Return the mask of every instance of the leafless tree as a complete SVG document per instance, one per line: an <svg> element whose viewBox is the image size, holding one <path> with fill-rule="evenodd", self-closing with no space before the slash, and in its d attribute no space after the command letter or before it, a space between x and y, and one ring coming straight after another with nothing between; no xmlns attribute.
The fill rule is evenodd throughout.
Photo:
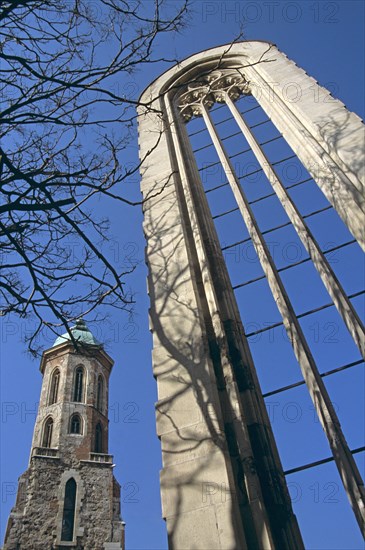
<svg viewBox="0 0 365 550"><path fill-rule="evenodd" d="M2 258L0 285L2 315L35 316L38 326L28 338L29 350L36 352L36 337L45 325L55 330L60 325L68 326L80 312L89 313L102 303L128 309L133 299L124 291L125 276L135 268L132 264L121 270L109 260L102 247L107 237L108 221L94 216L96 199L102 197L132 205L122 187L139 167L130 168L124 153L134 131L137 99L126 95L121 83L146 63L177 60L155 55L157 42L161 34L178 32L186 22L188 0L180 2L129 0L4 0L0 4L1 42L0 54L2 107L0 116L2 144L0 154L1 194L0 243ZM70 257L70 241L78 243L77 252Z"/></svg>

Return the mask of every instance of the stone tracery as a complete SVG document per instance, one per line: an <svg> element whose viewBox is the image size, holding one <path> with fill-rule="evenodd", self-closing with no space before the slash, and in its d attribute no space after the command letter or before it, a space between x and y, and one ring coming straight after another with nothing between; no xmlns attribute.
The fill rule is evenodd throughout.
<svg viewBox="0 0 365 550"><path fill-rule="evenodd" d="M201 78L189 84L184 88L178 98L178 105L181 115L186 123L194 116L202 116L202 112L201 108L203 104L209 109L213 106L215 102L224 103L227 95L235 102L243 94L250 94L249 82L237 70L227 69L225 70L213 71Z"/></svg>
<svg viewBox="0 0 365 550"><path fill-rule="evenodd" d="M162 110L164 117L163 131L160 117L141 107L139 123L141 158L149 157L143 164L142 191L146 200L144 229L147 241L146 257L149 267L149 288L151 299L151 325L154 341L153 366L161 398L157 405L157 428L162 445L164 465L161 476L162 505L170 538L175 547L194 546L197 532L202 548L216 547L216 540L221 540L222 547L256 547L252 542L257 535L258 547L273 548L301 548L300 534L286 498L284 477L266 416L265 406L254 384L236 378L239 369L227 351L232 345L240 367L255 380L255 368L240 322L240 318L218 238L188 134L183 123L194 117L202 117L225 174L225 185L230 185L269 285L329 442L340 474L359 524L363 522L362 481L296 315L240 182L209 112L215 103L225 103L272 187L355 342L363 348L362 328L351 302L336 278L326 258L248 124L234 103L242 95L252 95L317 184L359 243L363 244L362 219L357 192L344 171L337 170L340 158L347 168L355 162L346 155L356 134L357 144L362 141L362 129L357 117L336 100L328 101L329 92L319 86L272 44L253 41L213 49L191 57L162 75L142 95L141 100ZM247 491L243 500L250 503L240 520L239 503L233 497L228 510L221 505L218 524L214 496L208 506L197 513L201 506L201 494L194 495L186 476L185 455L188 462L189 477L199 489L201 471L207 481L218 479L236 495L241 478L235 480L225 455L225 444L229 448L229 441L223 438L222 454L215 446L210 426L221 421L230 427L241 465L256 464L254 471L244 467ZM199 367L210 375L209 383L204 386L211 409L211 417L203 415L189 447L185 435L190 434L191 414L185 415L185 409L200 411L196 376L197 366L187 348L176 343L177 325L180 342L194 342L194 355L201 357ZM334 140L322 138L321 117L334 117L343 136ZM266 448L253 450L241 430L258 430ZM286 92L293 82L300 82L303 100L294 103ZM270 505L274 502L286 503L280 528ZM151 154L151 136L164 136ZM210 346L216 337L221 358L215 356ZM268 470L256 467L264 454ZM165 189L163 182L172 175L174 180ZM232 68L215 69L222 61ZM203 528L207 520L218 530ZM341 145L335 151L327 145L334 142ZM213 442L205 454L205 445L212 437ZM274 490L266 502L268 485ZM150 192L158 193L158 198L149 200ZM311 102L315 85L317 102ZM252 525L246 520L252 512ZM189 391L196 391L196 402ZM233 424L230 408L235 411ZM212 360L214 364L214 374L210 370ZM240 448L243 437L247 444ZM336 178L336 194L332 193Z"/></svg>

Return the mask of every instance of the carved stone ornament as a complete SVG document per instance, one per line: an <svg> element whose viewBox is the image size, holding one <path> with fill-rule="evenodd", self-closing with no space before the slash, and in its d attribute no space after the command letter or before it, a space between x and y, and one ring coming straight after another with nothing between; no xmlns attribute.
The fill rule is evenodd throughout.
<svg viewBox="0 0 365 550"><path fill-rule="evenodd" d="M243 94L250 94L249 84L243 75L236 70L229 69L227 70L220 70L213 71L206 75L198 77L199 79L186 85L178 99L178 107L185 122L187 122L194 116L201 116L202 112L201 108L204 104L209 110L216 102L224 104L227 94L234 102Z"/></svg>

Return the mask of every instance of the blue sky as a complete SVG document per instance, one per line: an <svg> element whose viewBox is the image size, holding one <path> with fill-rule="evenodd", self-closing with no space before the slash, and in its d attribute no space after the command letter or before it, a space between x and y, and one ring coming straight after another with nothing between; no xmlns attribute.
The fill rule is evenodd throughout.
<svg viewBox="0 0 365 550"><path fill-rule="evenodd" d="M127 265L132 258L140 262L131 284L137 300L135 316L129 318L121 313L113 314L109 324L91 327L98 338L107 341L107 350L115 360L110 389L110 449L116 464L115 473L122 486L122 513L127 525L126 537L128 550L167 549L165 527L161 515L159 491L160 447L155 428L154 405L157 398L151 365L151 338L148 328L142 215L138 208L124 210L122 216L119 207L107 210L112 222L112 240L109 247L118 265ZM183 58L202 50L229 42L236 37L242 25L245 38L271 41L355 112L364 117L364 39L363 34L364 2L348 1L340 2L313 1L297 2L193 1L190 25L180 35L161 41L160 50ZM37 362L26 355L22 338L32 325L11 317L1 321L1 339L1 540L4 533L8 514L14 502L17 478L27 467L41 380ZM287 478L306 546L309 550L358 549L364 547L333 462ZM329 456L329 450L303 385L289 392L267 398L267 405L285 469ZM325 371L359 358L332 307L302 321L320 369ZM250 341L264 393L302 378L282 331L278 328ZM360 421L364 382L361 365L327 379L326 383L336 407L351 449L363 445L363 426ZM291 292L298 312L329 302L309 266L288 271L283 278ZM249 291L237 290L236 295L246 327L254 327L263 320L274 323L280 318L264 285L250 302ZM363 289L363 261L355 248L348 247L333 257L333 267L349 293ZM250 260L250 250L246 249L226 255L233 285L260 275L258 263ZM331 241L338 244L348 239L348 235L330 211L311 220L311 227L323 245ZM156 65L146 66L132 78L121 83L136 96L168 66ZM278 262L295 261L299 249L286 247L294 238L290 233L274 236L271 242L278 254ZM325 203L313 184L292 195L306 210ZM234 241L233 228L239 229L239 219L233 222L217 221L217 228L223 245ZM220 200L210 202L213 214L231 207L230 197L224 193ZM212 161L214 155L207 150L196 157L201 166ZM137 175L127 191L129 196L140 198ZM133 162L138 151L136 140L130 149L129 162ZM361 297L353 301L359 312L364 312ZM275 356L277 369L264 369ZM208 143L207 138L192 141L195 146ZM265 221L268 209L256 213ZM43 343L46 349L54 339L52 335ZM214 118L218 122L224 111L216 111ZM359 466L363 461L363 453L355 456ZM191 132L202 123L192 121ZM273 156L282 154L281 148L272 150ZM257 137L265 140L267 129ZM231 148L241 146L234 141ZM224 132L230 132L229 122ZM208 175L204 183L209 187ZM247 192L256 192L252 186Z"/></svg>

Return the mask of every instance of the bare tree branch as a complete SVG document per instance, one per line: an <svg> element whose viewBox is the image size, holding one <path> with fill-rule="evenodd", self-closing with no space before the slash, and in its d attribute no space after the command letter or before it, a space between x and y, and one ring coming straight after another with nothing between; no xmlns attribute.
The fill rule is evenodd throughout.
<svg viewBox="0 0 365 550"><path fill-rule="evenodd" d="M96 196L119 202L127 206L138 205L143 201L130 199L123 187L139 169L140 163L131 168L127 150L135 131L137 98L128 93L128 84L134 73L146 63L173 62L178 60L156 55L160 35L178 32L187 22L188 0L177 3L164 0L154 0L150 2L117 0L4 0L0 6L0 91L3 101L0 117L2 145L0 151L0 184L1 200L0 245L2 256L0 279L1 315L32 316L38 324L27 340L32 353L37 353L37 337L44 326L56 332L62 324L69 331L69 326L81 312L97 315L101 304L128 310L133 306L133 298L124 291L125 279L134 269L136 265L116 266L104 252L108 237L108 220L96 218L92 210ZM158 145L161 136L156 136L156 142L146 156ZM70 248L70 242L77 245L77 255Z"/></svg>

